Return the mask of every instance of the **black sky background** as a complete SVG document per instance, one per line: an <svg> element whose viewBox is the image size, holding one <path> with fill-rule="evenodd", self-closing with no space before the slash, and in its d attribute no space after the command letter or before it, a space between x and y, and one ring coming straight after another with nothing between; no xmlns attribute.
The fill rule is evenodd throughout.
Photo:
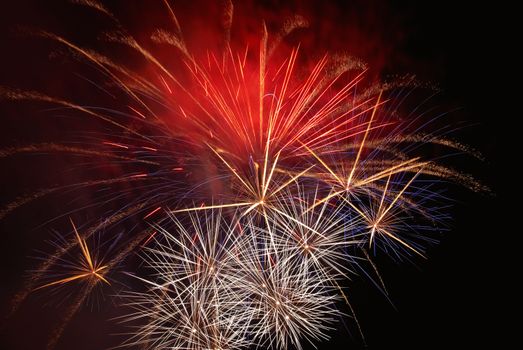
<svg viewBox="0 0 523 350"><path fill-rule="evenodd" d="M259 3L253 7L270 13L276 11L314 14L311 28L321 28L323 40L336 36L328 46L340 49L346 43L351 52L367 61L378 75L414 73L423 81L435 82L443 91L436 102L449 111L446 121L462 127L452 137L481 151L486 160L482 162L465 157L460 158L459 169L472 174L496 192L498 110L492 88L497 53L492 30L496 15L490 7L473 2L443 1L357 1L288 3L275 1ZM472 193L457 186L452 186L453 204L451 230L440 237L441 243L429 249L428 260L416 260L414 264L398 264L387 259L379 259L380 271L384 277L393 305L364 279L354 279L351 289L353 305L365 335L366 344L362 341L350 319L345 320L346 326L332 333L331 341L318 344L319 349L471 348L488 344L497 348L502 340L497 332L497 310L500 306L494 291L500 286L493 242L499 241L496 195ZM14 29L20 26L57 30L84 40L90 36L93 16L60 1L23 1L2 3L0 18L0 85L36 90L50 88L58 91L67 89L68 66L49 62L50 47L41 40L20 35ZM0 315L7 315L11 298L21 287L26 273L35 263L36 249L47 249L43 241L48 238L49 227L38 226L50 218L59 215L62 209L52 200L43 200L13 213L0 222ZM43 293L30 298L16 314L0 321L0 350L43 349L59 313L63 311L59 302L49 302ZM117 306L101 294L75 317L66 329L56 350L105 349L118 343L118 337L109 335L121 330L110 319L118 314ZM48 126L38 111L49 107L0 101L0 147L37 141L61 139L66 129ZM62 178L55 170L68 165L66 160L53 160L26 157L21 160L0 160L0 204L4 204L20 193L52 183L59 183ZM180 2L182 26L205 2ZM127 5L115 4L116 8L125 10ZM74 97L75 91L66 91Z"/></svg>

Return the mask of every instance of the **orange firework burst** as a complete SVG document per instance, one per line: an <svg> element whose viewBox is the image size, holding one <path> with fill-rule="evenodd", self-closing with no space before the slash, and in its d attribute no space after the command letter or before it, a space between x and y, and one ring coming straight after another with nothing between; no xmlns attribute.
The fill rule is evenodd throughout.
<svg viewBox="0 0 523 350"><path fill-rule="evenodd" d="M107 271L108 266L104 265L95 258L92 257L86 241L82 239L76 228L73 221L71 219L71 223L79 246L81 250L81 255L78 261L72 263L77 267L71 272L71 276L56 280L45 284L34 289L36 290L53 286L58 286L78 280L86 280L90 283L96 284L100 281L110 285L109 281L103 276Z"/></svg>

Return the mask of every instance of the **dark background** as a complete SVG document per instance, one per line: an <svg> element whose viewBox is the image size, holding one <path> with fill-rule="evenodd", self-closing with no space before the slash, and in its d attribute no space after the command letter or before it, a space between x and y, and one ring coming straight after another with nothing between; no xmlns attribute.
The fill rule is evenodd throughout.
<svg viewBox="0 0 523 350"><path fill-rule="evenodd" d="M436 103L449 111L446 121L461 126L452 137L481 151L487 161L481 162L464 157L459 164L459 169L472 174L496 192L497 150L497 126L500 120L494 89L498 54L494 30L500 20L492 8L473 2L443 1L349 1L325 4L321 1L294 3L273 1L237 6L237 17L253 12L271 21L290 13L302 13L311 20L310 45L319 45L330 50L346 50L368 62L373 75L415 73L421 80L435 83L443 90ZM355 279L350 290L353 304L366 338L366 346L350 319L334 333L331 341L319 344L319 348L428 348L470 348L490 344L494 347L500 346L502 339L497 330L497 310L502 307L495 291L501 285L495 255L501 240L498 225L496 195L476 194L456 186L451 188L453 199L451 230L441 236L440 244L430 248L428 260L416 260L414 264L397 264L385 258L378 261L393 305L364 279ZM47 29L89 42L98 17L61 1L23 1L2 3L0 18L0 85L36 90L63 92L71 87L66 82L70 72L48 57L53 48L41 40L20 35L17 26ZM48 218L59 215L62 208L54 202L44 200L15 212L0 222L0 312L6 315L12 295L21 287L26 271L34 266L36 250L47 247L41 242L48 238L49 228L39 226ZM59 313L63 311L59 302L49 302L44 293L30 298L15 315L1 321L0 349L43 349ZM109 335L121 330L109 319L118 314L114 305L102 295L81 310L67 327L56 349L105 349L118 343L118 337ZM23 105L0 101L0 143L2 147L36 141L60 139L65 130L48 124L38 111L48 107ZM66 161L27 157L25 161L1 159L0 203L4 204L19 193L62 180L59 169L67 166ZM135 28L150 25L158 15L158 9L149 17L142 2L109 3ZM193 16L206 16L201 9L207 5L201 1L176 1L182 25L201 25ZM162 8L160 2L151 1L150 7ZM65 91L70 96L75 91Z"/></svg>

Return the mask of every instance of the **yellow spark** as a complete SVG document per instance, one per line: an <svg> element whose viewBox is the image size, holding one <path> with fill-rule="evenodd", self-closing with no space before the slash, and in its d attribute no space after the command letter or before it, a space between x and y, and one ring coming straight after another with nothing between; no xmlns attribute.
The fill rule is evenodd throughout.
<svg viewBox="0 0 523 350"><path fill-rule="evenodd" d="M246 206L249 205L253 205L253 203L251 202L242 202L238 203L224 204L216 205L204 206L188 208L184 209L174 210L170 212L172 213L177 213L186 212L197 211L215 209ZM258 202L254 204L258 205L260 203Z"/></svg>
<svg viewBox="0 0 523 350"><path fill-rule="evenodd" d="M110 285L110 282L103 276L102 271L107 269L108 265L98 266L96 262L93 260L85 239L82 239L72 219L70 219L72 225L75 233L76 238L80 247L82 254L83 261L82 261L77 265L82 266L79 268L80 272L71 276L55 281L46 284L36 288L33 290L37 290L52 286L65 284L73 281L85 278L90 278L94 277L96 279L104 282Z"/></svg>
<svg viewBox="0 0 523 350"><path fill-rule="evenodd" d="M378 107L380 103L381 96L383 91L380 91L374 108L367 126L367 128L362 141L359 149L353 166L349 176L347 180L347 183L346 188L348 189L350 186L352 178L356 170L359 159L361 155L362 150L364 147L365 142L373 120Z"/></svg>

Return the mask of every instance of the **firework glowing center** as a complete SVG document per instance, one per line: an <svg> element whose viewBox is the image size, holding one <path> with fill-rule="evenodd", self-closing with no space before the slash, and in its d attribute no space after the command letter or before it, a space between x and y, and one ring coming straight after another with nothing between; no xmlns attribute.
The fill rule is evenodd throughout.
<svg viewBox="0 0 523 350"><path fill-rule="evenodd" d="M97 285L112 288L121 269L134 277L143 287L141 291L125 290L118 298L127 314L120 319L131 327L128 339L122 346L149 349L246 349L251 348L302 349L303 344L326 340L344 314L353 314L347 291L349 276L361 270L363 262L369 263L380 285L381 279L371 258L380 252L402 260L425 256L425 248L446 217L438 187L441 179L452 180L477 191L482 186L469 177L426 158L418 149L427 144L468 153L467 147L442 137L436 130L420 130L410 118L397 118L399 94L416 86L411 78L385 84L367 82L365 65L352 57L335 54L322 55L314 64L300 64L300 48L286 46L284 37L307 24L300 16L286 21L279 32L271 35L262 22L256 46L231 44L233 4L225 1L222 49L192 54L173 7L167 0L163 1L171 29L155 29L146 45L134 38L104 4L91 0L75 0L77 4L93 9L112 21L116 30L102 34L104 44L131 49L140 59L147 74L135 71L115 57L81 46L64 37L40 30L37 35L54 42L71 57L96 69L99 80L95 83L117 102L120 108L101 106L94 107L41 93L0 87L0 97L11 100L30 100L56 105L85 118L94 118L108 126L83 146L49 143L3 149L0 158L24 152L70 153L99 159L122 171L119 175L40 190L27 197L22 197L0 209L0 219L24 204L62 190L110 189L110 194L99 198L92 206L112 207L102 220L72 225L74 237L57 245L56 252L47 257L15 300L15 309L30 293L85 284L83 291L72 303L71 309L48 344L54 348L67 324ZM139 251L146 265L145 272L127 271L125 259ZM111 246L111 253L105 255L95 246L96 237ZM104 234L117 227L125 229L124 239ZM171 52L171 60L162 60L155 50ZM79 208L64 215L75 215L87 209ZM137 220L147 225L129 227Z"/></svg>

